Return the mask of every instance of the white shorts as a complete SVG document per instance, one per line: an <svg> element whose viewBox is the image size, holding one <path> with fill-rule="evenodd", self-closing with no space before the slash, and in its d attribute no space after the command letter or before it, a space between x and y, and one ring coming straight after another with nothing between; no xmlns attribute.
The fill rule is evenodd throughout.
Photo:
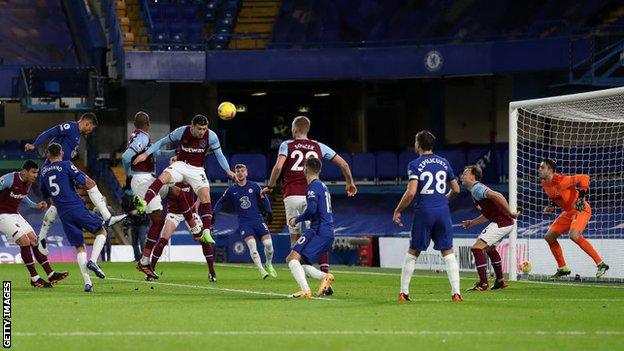
<svg viewBox="0 0 624 351"><path fill-rule="evenodd" d="M283 199L284 202L286 215L286 220L289 221L291 217L296 217L303 213L307 207L306 196L295 195L291 195ZM293 228L288 225L289 232L292 234L301 234L302 230L301 225L296 226L298 227ZM310 225L307 221L305 225Z"/></svg>
<svg viewBox="0 0 624 351"><path fill-rule="evenodd" d="M175 183L184 181L190 185L195 193L197 194L198 190L205 187L209 187L209 183L205 173L205 169L203 167L199 167L193 166L181 161L176 161L164 170L171 175L171 183Z"/></svg>
<svg viewBox="0 0 624 351"><path fill-rule="evenodd" d="M4 233L6 236L10 236L16 243L22 236L34 231L30 224L19 214L0 214L0 232Z"/></svg>
<svg viewBox="0 0 624 351"><path fill-rule="evenodd" d="M168 213L167 214L165 220L170 222L174 224L175 228L177 228L183 221L190 232L191 228L189 226L188 222L186 222L184 217L182 214ZM201 224L201 220L199 216L198 215L194 213L193 216L196 222L197 223Z"/></svg>
<svg viewBox="0 0 624 351"><path fill-rule="evenodd" d="M156 179L152 174L146 173L140 173L133 176L131 182L131 187L133 194L144 198L149 187ZM169 185L164 185L159 192L159 193L147 206L146 213L151 213L155 211L163 209L162 203L162 199L165 198L169 190Z"/></svg>
<svg viewBox="0 0 624 351"><path fill-rule="evenodd" d="M494 245L498 243L506 236L511 233L512 229L513 229L514 225L512 225L500 228L498 226L496 223L492 222L482 231L478 238L485 242L489 246Z"/></svg>

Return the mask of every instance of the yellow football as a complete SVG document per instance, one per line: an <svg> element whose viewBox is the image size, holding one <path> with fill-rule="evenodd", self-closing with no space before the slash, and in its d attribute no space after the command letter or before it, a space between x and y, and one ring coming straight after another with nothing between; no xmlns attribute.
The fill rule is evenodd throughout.
<svg viewBox="0 0 624 351"><path fill-rule="evenodd" d="M233 118L236 114L236 107L233 103L229 102L225 101L227 102L222 102L218 107L218 115L221 119L225 120L229 120Z"/></svg>

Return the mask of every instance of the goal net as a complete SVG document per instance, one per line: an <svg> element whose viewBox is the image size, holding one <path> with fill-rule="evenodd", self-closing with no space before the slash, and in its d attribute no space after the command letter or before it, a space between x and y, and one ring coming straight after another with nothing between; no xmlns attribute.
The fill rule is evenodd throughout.
<svg viewBox="0 0 624 351"><path fill-rule="evenodd" d="M593 92L510 103L510 127L509 194L511 207L521 210L516 229L510 237L509 270L511 279L529 276L520 272L519 263L528 259L532 265L531 277L545 277L554 273L557 266L544 237L550 225L561 212L559 207L553 215L544 214L543 209L550 203L541 187L537 172L543 158L554 159L557 164L557 172L565 175L574 174L588 174L591 178L589 194L589 202L592 209L592 217L583 234L611 268L601 280L619 280L624 277L624 87ZM596 267L592 259L564 234L559 240L568 266L572 271L571 279L579 278L586 280L595 279Z"/></svg>

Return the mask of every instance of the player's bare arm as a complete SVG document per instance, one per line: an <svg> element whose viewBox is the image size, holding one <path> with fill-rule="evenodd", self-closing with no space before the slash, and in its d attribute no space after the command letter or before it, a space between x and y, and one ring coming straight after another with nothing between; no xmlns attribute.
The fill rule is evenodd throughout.
<svg viewBox="0 0 624 351"><path fill-rule="evenodd" d="M408 182L407 188L402 197L399 203L395 209L393 216L393 222L401 227L403 225L401 221L401 212L405 210L411 203L416 194L418 187L418 180L412 179Z"/></svg>
<svg viewBox="0 0 624 351"><path fill-rule="evenodd" d="M481 215L473 219L469 220L462 221L462 224L463 228L468 229L476 225L477 225L488 222L487 218L483 215Z"/></svg>
<svg viewBox="0 0 624 351"><path fill-rule="evenodd" d="M335 164L340 168L345 178L346 183L346 187L345 189L349 197L353 196L358 192L356 187L348 164L340 155L336 154L332 161Z"/></svg>
<svg viewBox="0 0 624 351"><path fill-rule="evenodd" d="M279 155L273 168L271 172L270 178L267 187L263 188L261 192L261 195L272 192L273 188L275 187L280 174L281 174L282 169L284 164L286 160L286 156L282 155Z"/></svg>
<svg viewBox="0 0 624 351"><path fill-rule="evenodd" d="M518 213L516 212L512 212L507 201L503 195L499 192L488 189L486 192L486 197L491 200L496 202L502 206L508 213L514 219L518 217Z"/></svg>
<svg viewBox="0 0 624 351"><path fill-rule="evenodd" d="M460 192L461 191L458 180L456 179L452 179L450 182L451 189L446 195L446 196L449 202L450 201L456 197Z"/></svg>

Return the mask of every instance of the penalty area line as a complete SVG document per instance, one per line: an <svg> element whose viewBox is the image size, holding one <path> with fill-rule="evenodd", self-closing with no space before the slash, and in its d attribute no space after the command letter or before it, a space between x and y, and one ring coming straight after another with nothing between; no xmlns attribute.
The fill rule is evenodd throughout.
<svg viewBox="0 0 624 351"><path fill-rule="evenodd" d="M107 277L106 280L111 280L116 281L138 283L151 284L163 286L177 287L182 288L190 288L208 290L223 292L230 292L234 293L254 295L269 296L287 298L292 298L289 294L278 293L272 292L266 292L242 289L228 288L205 286L174 283L161 282L137 280L132 279L118 278L111 278ZM338 301L334 298L318 297L312 297L312 299L316 300L333 301Z"/></svg>

